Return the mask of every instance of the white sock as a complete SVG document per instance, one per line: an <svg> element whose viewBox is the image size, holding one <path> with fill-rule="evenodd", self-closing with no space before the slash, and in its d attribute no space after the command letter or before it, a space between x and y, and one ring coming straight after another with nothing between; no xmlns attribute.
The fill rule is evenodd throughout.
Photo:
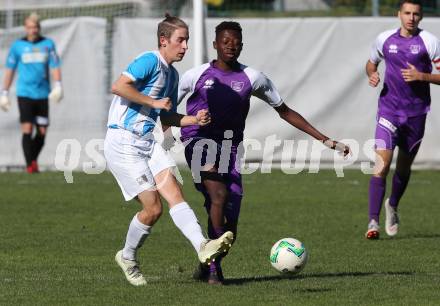
<svg viewBox="0 0 440 306"><path fill-rule="evenodd" d="M191 243L196 251L196 252L200 252L201 243L206 240L202 233L202 229L193 211L190 207L186 202L183 202L178 204L171 208L169 212L175 224L184 235Z"/></svg>
<svg viewBox="0 0 440 306"><path fill-rule="evenodd" d="M136 253L138 248L140 248L147 237L150 233L151 226L146 225L140 222L137 217L137 213L133 218L131 222L127 233L126 240L122 255L124 259L131 260L136 260Z"/></svg>

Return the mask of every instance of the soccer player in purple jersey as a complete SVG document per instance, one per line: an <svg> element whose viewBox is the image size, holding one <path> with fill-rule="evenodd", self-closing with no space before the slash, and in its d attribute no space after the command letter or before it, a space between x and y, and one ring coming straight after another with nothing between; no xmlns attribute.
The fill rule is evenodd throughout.
<svg viewBox="0 0 440 306"><path fill-rule="evenodd" d="M241 203L243 193L239 162L243 151L242 142L246 119L250 105L250 99L252 95L261 99L274 108L285 121L321 141L330 148L339 150L345 155L349 153L349 148L343 144L329 139L310 124L299 114L291 109L285 104L272 82L264 74L238 62L238 58L242 50L242 30L240 24L236 22L222 22L216 28L216 37L213 45L217 52L217 59L211 62L192 69L184 74L179 85L179 102L188 94L187 107L188 115L196 114L199 109L209 109L211 116L211 122L209 126L200 127L195 125L181 128L182 140L186 143L185 152L186 160L194 175L196 187L205 196L205 205L208 215L208 237L219 237L226 230L232 231L235 239ZM199 265L194 277L212 284L222 284L223 276L219 259L209 267ZM199 182L196 177L201 177Z"/></svg>
<svg viewBox="0 0 440 306"><path fill-rule="evenodd" d="M380 95L378 106L376 133L376 156L375 171L370 180L369 191L369 221L366 239L379 239L379 216L386 189L386 179L392 159L394 148L399 146L396 168L392 181L392 188L390 197L385 201L385 210L386 214L385 229L388 236L394 236L398 233L399 221L397 210L399 202L407 186L411 172L411 166L417 153L424 134L426 117L430 107L430 83L440 84L440 74L432 74L432 62L440 71L440 41L432 34L417 27L423 16L421 2L417 0L402 0L398 13L401 23L401 28L387 31L380 34L373 45L370 58L366 65L366 72L368 76L370 86L375 87L379 84L380 78L377 68L382 59L386 63L384 85Z"/></svg>

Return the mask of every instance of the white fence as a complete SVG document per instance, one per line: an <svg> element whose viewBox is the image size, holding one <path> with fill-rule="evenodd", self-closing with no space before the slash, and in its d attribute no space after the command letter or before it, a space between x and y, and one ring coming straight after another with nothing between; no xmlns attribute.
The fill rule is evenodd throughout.
<svg viewBox="0 0 440 306"><path fill-rule="evenodd" d="M240 61L263 72L273 80L287 104L300 113L319 129L330 137L356 140L362 146L374 136L375 115L380 88L374 89L369 87L364 71L372 42L379 32L400 26L397 18L292 18L288 19L238 19L243 28L244 46ZM156 19L121 19L117 21L113 39L112 72L106 69L104 50L106 37L104 20L96 18L46 20L42 25L45 33L55 40L62 58L63 83L65 90L65 98L60 105L51 105L51 124L46 144L40 158L40 163L49 167L53 166L57 146L62 139L78 139L83 147L92 139L101 138L105 136L107 113L110 100L105 83L108 72L114 80L134 56L146 50L156 49ZM254 139L263 144L274 137L280 140L298 140L310 138L279 119L275 111L257 99L253 99L245 134L246 138ZM17 105L8 113L0 113L0 166L23 164ZM428 118L425 138L416 162L429 167L440 167L440 158L437 132L440 128L440 86L432 85L432 110ZM207 19L206 24L208 59L212 59L216 56L212 46L215 27L222 19ZM440 37L440 20L425 18L420 26ZM272 154L262 148L248 151L247 159L262 160ZM191 41L190 48L185 60L175 65L181 74L192 66ZM9 45L2 42L0 46L0 72L3 76L4 63ZM274 147L274 162L280 162L283 150L283 144ZM333 154L328 149L321 157L322 161L333 161ZM15 35L22 29L13 29L11 33L0 32L3 41L10 35ZM81 154L80 163L91 160L86 154ZM361 152L356 161L367 160L367 156ZM310 158L310 148L303 154L306 159ZM180 153L175 156L181 162L184 156ZM178 109L184 112L184 104Z"/></svg>

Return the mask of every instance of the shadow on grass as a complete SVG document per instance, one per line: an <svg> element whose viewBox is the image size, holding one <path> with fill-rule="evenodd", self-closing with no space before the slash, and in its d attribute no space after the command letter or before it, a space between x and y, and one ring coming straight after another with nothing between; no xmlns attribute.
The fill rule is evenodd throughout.
<svg viewBox="0 0 440 306"><path fill-rule="evenodd" d="M347 272L325 273L315 273L295 275L291 275L287 274L285 275L261 276L237 278L226 279L224 285L242 285L246 283L256 282L260 282L290 280L304 279L311 278L330 278L353 277L383 276L406 276L413 275L415 272L405 271L396 272ZM313 291L328 291L331 289L306 289L301 291L315 292Z"/></svg>

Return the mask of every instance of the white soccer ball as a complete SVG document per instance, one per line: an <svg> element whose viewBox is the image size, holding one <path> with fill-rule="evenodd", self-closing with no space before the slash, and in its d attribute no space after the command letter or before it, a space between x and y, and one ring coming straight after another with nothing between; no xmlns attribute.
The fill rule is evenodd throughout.
<svg viewBox="0 0 440 306"><path fill-rule="evenodd" d="M296 239L292 238L283 238L275 243L272 248L270 254L270 261L273 267L280 272L284 273L288 273L295 274L300 272L305 266L307 262L308 257L308 253L302 242Z"/></svg>

